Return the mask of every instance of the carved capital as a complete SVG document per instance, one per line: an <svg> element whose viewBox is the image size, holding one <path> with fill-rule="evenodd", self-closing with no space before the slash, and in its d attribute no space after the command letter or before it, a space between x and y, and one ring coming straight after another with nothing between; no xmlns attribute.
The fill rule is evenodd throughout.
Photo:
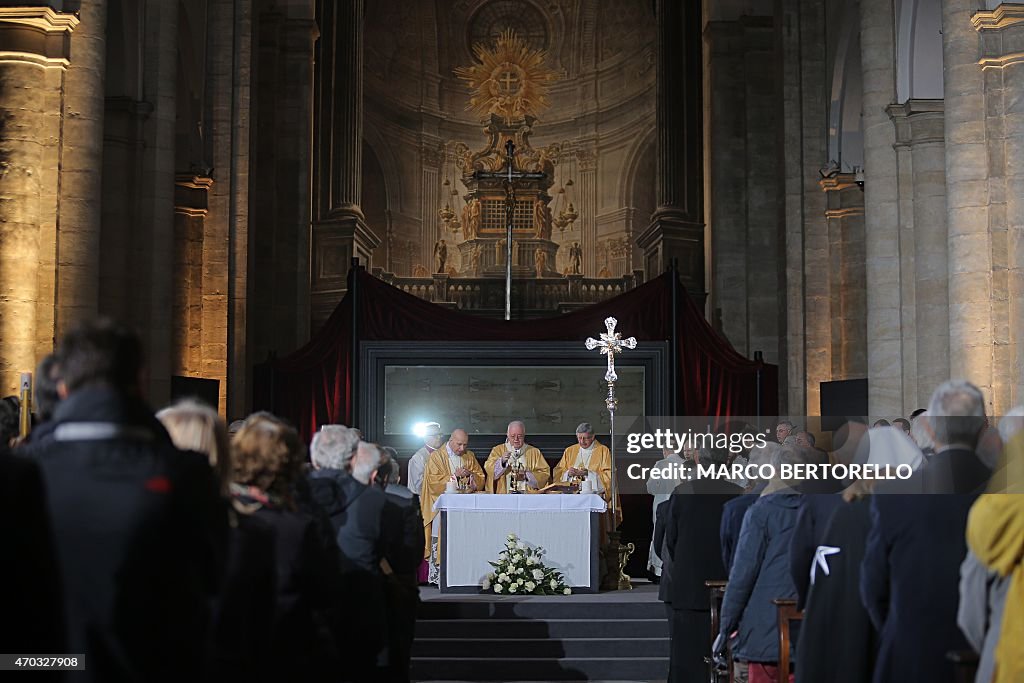
<svg viewBox="0 0 1024 683"><path fill-rule="evenodd" d="M70 62L70 45L71 33L80 21L75 15L56 11L48 7L0 7L0 60L9 61L21 61L45 67L67 67Z"/></svg>
<svg viewBox="0 0 1024 683"><path fill-rule="evenodd" d="M1003 3L994 10L978 12L972 16L972 25L979 32L981 40L979 63L983 69L1001 68L1024 61L1024 5Z"/></svg>

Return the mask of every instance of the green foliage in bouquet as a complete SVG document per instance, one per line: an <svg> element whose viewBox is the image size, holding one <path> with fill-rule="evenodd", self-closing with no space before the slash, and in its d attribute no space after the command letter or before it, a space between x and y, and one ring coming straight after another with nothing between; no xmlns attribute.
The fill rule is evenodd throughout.
<svg viewBox="0 0 1024 683"><path fill-rule="evenodd" d="M571 595L571 589L564 584L564 576L559 572L544 565L542 561L545 550L538 547L530 548L514 534L508 534L504 551L500 553L497 562L488 562L494 569L494 573L489 573L482 583L482 590L501 594L524 595Z"/></svg>

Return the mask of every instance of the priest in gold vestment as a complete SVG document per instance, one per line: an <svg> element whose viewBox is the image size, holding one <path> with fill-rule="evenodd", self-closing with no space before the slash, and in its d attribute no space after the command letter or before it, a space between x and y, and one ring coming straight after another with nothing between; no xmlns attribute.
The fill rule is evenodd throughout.
<svg viewBox="0 0 1024 683"><path fill-rule="evenodd" d="M446 443L431 453L424 471L420 501L426 544L426 555L430 563L428 576L431 583L437 583L439 562L438 554L439 544L440 514L433 509L438 497L445 492L449 482L455 483L459 477L468 480L468 489L472 492L480 491L484 487L485 476L473 452L467 449L468 443L468 435L463 429L455 429Z"/></svg>
<svg viewBox="0 0 1024 683"><path fill-rule="evenodd" d="M540 451L526 443L526 431L524 422L516 420L508 424L506 442L493 448L484 466L486 477L485 491L501 494L509 493L509 482L514 475L513 471L517 465L522 467L521 478L529 488L539 489L545 486L550 478L550 468Z"/></svg>
<svg viewBox="0 0 1024 683"><path fill-rule="evenodd" d="M601 495L610 505L611 477L611 455L608 448L596 440L592 426L585 422L578 426L576 432L578 443L566 448L563 455L554 472L554 481L568 481L573 478L589 483L589 491Z"/></svg>
<svg viewBox="0 0 1024 683"><path fill-rule="evenodd" d="M617 495L616 506L616 518L613 523L611 516L611 454L609 448L597 441L591 423L580 423L576 430L577 443L565 449L562 459L555 468L554 481L568 481L574 477L582 482L586 482L591 492L601 495L609 506L609 511L601 518L601 534L603 539L608 531L616 528L622 520L621 504Z"/></svg>

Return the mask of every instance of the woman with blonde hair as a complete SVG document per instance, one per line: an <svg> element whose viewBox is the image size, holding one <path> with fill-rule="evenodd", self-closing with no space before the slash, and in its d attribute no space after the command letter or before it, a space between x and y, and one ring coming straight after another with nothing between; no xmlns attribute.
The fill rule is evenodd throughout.
<svg viewBox="0 0 1024 683"><path fill-rule="evenodd" d="M266 654L269 650L275 597L274 531L268 524L234 507L228 507L229 533L224 578L214 609L208 680L225 680L237 676L260 681L268 662ZM167 430L176 448L205 455L219 478L222 495L228 498L232 479L232 460L229 439L225 423L213 408L193 400L184 400L157 413L157 417Z"/></svg>
<svg viewBox="0 0 1024 683"><path fill-rule="evenodd" d="M210 463L219 477L222 494L227 494L231 479L231 461L229 441L225 423L214 409L197 401L186 399L159 411L156 416L168 432L175 446L182 450L197 452L208 457Z"/></svg>

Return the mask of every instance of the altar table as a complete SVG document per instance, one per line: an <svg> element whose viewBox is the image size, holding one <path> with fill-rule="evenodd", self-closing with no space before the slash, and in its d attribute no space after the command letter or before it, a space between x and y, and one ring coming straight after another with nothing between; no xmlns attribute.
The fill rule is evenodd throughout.
<svg viewBox="0 0 1024 683"><path fill-rule="evenodd" d="M484 576L494 570L488 562L496 561L506 542L507 534L514 533L530 547L541 546L546 552L542 562L564 574L566 584L576 592L596 592L599 586L599 517L606 509L606 502L598 494L468 494L444 493L436 500L435 509L441 513L441 558L440 589L441 593L478 592Z"/></svg>

